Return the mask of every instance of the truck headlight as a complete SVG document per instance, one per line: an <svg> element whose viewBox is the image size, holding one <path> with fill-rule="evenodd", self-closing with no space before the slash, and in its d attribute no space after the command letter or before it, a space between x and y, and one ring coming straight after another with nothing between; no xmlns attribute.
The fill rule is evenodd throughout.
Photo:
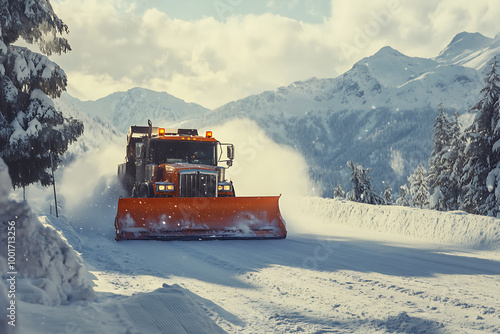
<svg viewBox="0 0 500 334"><path fill-rule="evenodd" d="M218 186L218 190L221 191L231 191L231 185L229 184L219 184Z"/></svg>
<svg viewBox="0 0 500 334"><path fill-rule="evenodd" d="M157 192L173 192L175 189L175 185L171 183L163 182L157 182L156 184L156 188Z"/></svg>

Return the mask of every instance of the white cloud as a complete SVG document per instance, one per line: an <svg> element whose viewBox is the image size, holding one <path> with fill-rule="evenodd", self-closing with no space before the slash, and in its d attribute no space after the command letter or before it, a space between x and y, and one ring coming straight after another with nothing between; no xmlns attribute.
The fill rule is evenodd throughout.
<svg viewBox="0 0 500 334"><path fill-rule="evenodd" d="M497 0L483 0L477 1L455 0L443 0L438 5L435 12L433 12L430 18L433 26L433 30L443 34L452 35L456 34L457 30L461 31L480 32L484 34L488 34L492 37L500 32L500 27L498 24L498 19L500 16L500 7Z"/></svg>
<svg viewBox="0 0 500 334"><path fill-rule="evenodd" d="M500 16L500 11L493 0L480 0L470 3L464 0L426 0L418 2L406 0L358 0L346 1L332 0L332 12L329 19L320 24L309 24L273 14L232 16L222 21L209 16L198 20L188 21L171 18L168 14L153 8L140 12L123 0L98 1L94 0L61 0L53 2L56 12L70 27L69 39L74 51L55 60L66 70L69 76L69 92L77 97L96 99L116 90L124 90L137 86L168 92L180 98L209 107L215 107L235 99L312 77L333 77L348 69L356 61L375 52L385 45L389 45L411 56L435 57L457 32L465 31L478 31L491 37L497 33L496 18Z"/></svg>
<svg viewBox="0 0 500 334"><path fill-rule="evenodd" d="M500 16L500 8L495 0L478 0L473 2L466 0L443 0L439 1L431 0L414 1L406 0L373 0L368 2L363 0L352 0L348 2L333 0L331 23L339 41L355 48L356 53L352 52L351 60L355 61L363 57L374 53L383 46L389 45L410 56L434 57L446 46L457 33L464 31L479 32L490 37L495 36L500 29L495 18ZM358 8L363 8L362 12Z"/></svg>

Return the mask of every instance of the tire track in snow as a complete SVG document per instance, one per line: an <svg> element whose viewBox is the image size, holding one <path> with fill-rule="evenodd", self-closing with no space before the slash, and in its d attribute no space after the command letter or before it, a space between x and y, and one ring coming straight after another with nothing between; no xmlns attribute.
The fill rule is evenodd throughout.
<svg viewBox="0 0 500 334"><path fill-rule="evenodd" d="M403 277L373 273L353 272L349 270L339 270L331 272L316 272L300 282L294 282L295 272L300 272L302 276L309 271L294 267L289 274L285 274L290 268L278 268L278 275L266 275L267 271L278 267L269 267L262 270L240 276L240 279L261 290L262 295L271 296L268 300L281 300L289 294L302 302L290 309L291 301L281 303L285 310L283 317L278 311L272 319L286 318L290 322L302 323L307 318L299 310L309 297L313 297L316 308L324 308L316 311L327 320L333 313L328 311L328 306L340 314L341 324L346 321L356 325L341 325L336 330L342 330L343 327L354 328L371 323L369 319L383 319L396 316L402 310L424 319L434 319L439 325L440 314L445 312L449 324L462 323L466 329L494 331L498 322L498 301L492 296L482 302L478 298L477 290L467 291L468 284L478 285L477 280L494 282L496 276L472 275L451 276L458 283L457 291L451 289L445 274L440 277ZM253 301L270 313L281 308L275 303L269 303L255 296ZM325 290L339 290L336 295L329 295L321 301ZM331 328L332 323L323 321L322 325ZM464 310L459 316L455 315L457 309ZM344 302L332 304L332 300L343 300ZM383 312L372 312L376 308L386 310ZM322 286L315 292L312 286ZM359 300L352 305L352 298ZM329 278L322 278L322 275L329 275ZM426 260L421 256L419 261ZM290 291L289 286L295 287Z"/></svg>
<svg viewBox="0 0 500 334"><path fill-rule="evenodd" d="M420 314L429 319L440 319L444 313L449 325L461 323L465 333L468 333L466 328L493 333L500 332L500 317L498 313L499 301L495 295L479 297L467 288L472 287L482 281L497 280L498 287L498 278L491 276L466 276L454 277L456 288L450 288L450 284L444 284L441 277L433 278L417 279L405 277L389 277L378 274L369 274L377 279L367 279L364 275L342 272L345 282L337 281L340 285L348 284L358 290L358 294L365 295L368 299L383 300L387 301L385 308L390 303L398 304L409 312ZM498 291L493 286L491 291Z"/></svg>

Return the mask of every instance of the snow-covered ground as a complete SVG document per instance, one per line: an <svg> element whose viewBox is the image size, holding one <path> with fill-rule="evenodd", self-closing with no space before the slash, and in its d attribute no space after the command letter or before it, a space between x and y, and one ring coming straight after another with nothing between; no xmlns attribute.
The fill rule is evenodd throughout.
<svg viewBox="0 0 500 334"><path fill-rule="evenodd" d="M307 165L300 156L271 142L256 129L239 126L238 134L218 128L219 139L244 147L248 154L241 153L231 176L237 187L238 195L269 194L283 192L280 205L289 233L286 240L218 241L189 242L129 241L115 242L113 224L118 197L121 193L114 176L116 166L124 156L122 150L111 146L82 157L59 173L61 215L58 219L47 211L51 189L28 188L28 200L43 226L52 226L62 237L57 242L67 242L80 255L87 271L80 270L78 259L69 265L68 270L79 269L78 283L93 281L94 300L88 286L84 297L63 300L59 303L29 300L19 290L16 333L289 333L500 333L500 220L458 212L448 213L387 206L380 207L315 197L313 192L304 196L313 185L307 177ZM0 303L8 301L0 285ZM2 186L0 194L4 199L9 186ZM259 146L248 138L259 138ZM17 191L10 199L20 198Z"/></svg>
<svg viewBox="0 0 500 334"><path fill-rule="evenodd" d="M346 221L361 222L368 210L364 205L312 198L300 198L300 207L294 198L282 198L281 205L291 234L286 240L263 241L162 242L140 241L114 242L112 224L113 216L102 216L103 228L98 232L91 230L81 233L70 225L68 219L45 216L39 218L62 231L83 257L95 283L96 301L55 307L21 303L19 317L20 333L35 333L64 332L68 328L82 332L133 333L180 333L178 325L186 332L273 333L297 332L312 333L500 333L500 256L498 239L484 248L482 244L474 244L479 249L472 249L460 239L435 244L426 238L418 239L413 232L403 236L397 231L374 232L355 223L352 228L345 225ZM414 210L413 215L403 208L388 208L392 213L402 211L400 228L417 232L428 227L428 221L442 222L442 231L453 231L456 220L453 214ZM471 232L490 231L489 221L468 215L459 215L461 223L471 226ZM346 216L324 220L332 208L341 208ZM390 213L387 219L388 225L395 225Z"/></svg>

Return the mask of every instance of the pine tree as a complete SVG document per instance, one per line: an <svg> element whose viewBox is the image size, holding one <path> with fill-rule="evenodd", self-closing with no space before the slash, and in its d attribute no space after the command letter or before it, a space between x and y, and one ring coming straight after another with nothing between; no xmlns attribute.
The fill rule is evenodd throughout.
<svg viewBox="0 0 500 334"><path fill-rule="evenodd" d="M383 195L384 200L386 205L393 205L393 200L392 189L391 187L387 185Z"/></svg>
<svg viewBox="0 0 500 334"><path fill-rule="evenodd" d="M334 190L333 197L336 198L345 198L345 192L343 190L342 186L339 184Z"/></svg>
<svg viewBox="0 0 500 334"><path fill-rule="evenodd" d="M440 112L436 119L434 127L433 144L433 149L429 161L429 168L428 179L429 189L432 194L430 202L430 208L442 211L447 211L449 202L451 182L450 178L454 162L451 155L452 137L452 124L449 120L445 112L442 102L439 106Z"/></svg>
<svg viewBox="0 0 500 334"><path fill-rule="evenodd" d="M20 38L31 44L38 45L42 53L49 56L53 53L60 54L71 50L66 39L57 36L68 32L68 28L55 14L48 0L13 1L9 0L0 0L0 133L0 156L8 166L14 188L21 187L40 181L42 185L48 185L53 181L47 170L53 164L57 166L61 156L67 149L69 144L83 133L83 124L71 118L66 118L55 108L51 98L57 98L66 89L67 79L65 73L60 67L45 56L12 44Z"/></svg>
<svg viewBox="0 0 500 334"><path fill-rule="evenodd" d="M346 197L348 200L363 203L380 205L384 204L384 199L377 195L372 188L370 180L371 178L367 175L372 169L365 169L360 165L355 165L351 160L346 163L351 170L351 178L350 180L353 184L353 189L347 193Z"/></svg>
<svg viewBox="0 0 500 334"><path fill-rule="evenodd" d="M495 56L495 58L490 65L490 69L484 81L486 86L481 90L483 97L469 110L477 113L472 125L466 131L466 137L468 144L465 149L464 158L465 163L461 182L463 186L463 194L461 200L461 209L468 212L476 214L497 216L498 210L498 201L494 192L498 179L493 171L499 167L500 129L499 114L500 79L497 73L497 68L499 64Z"/></svg>
<svg viewBox="0 0 500 334"><path fill-rule="evenodd" d="M410 206L410 196L408 188L406 184L402 186L400 186L400 189L398 197L395 203L398 206Z"/></svg>
<svg viewBox="0 0 500 334"><path fill-rule="evenodd" d="M449 210L458 210L461 196L461 191L462 187L461 180L461 175L464 168L464 153L466 145L465 137L461 130L459 114L455 111L451 122L450 135L451 141L447 159L449 160L450 168L447 191L446 206Z"/></svg>
<svg viewBox="0 0 500 334"><path fill-rule="evenodd" d="M409 191L411 200L410 201L410 206L418 208L429 208L429 199L430 195L428 191L427 172L421 163L416 169L413 174L408 177Z"/></svg>

